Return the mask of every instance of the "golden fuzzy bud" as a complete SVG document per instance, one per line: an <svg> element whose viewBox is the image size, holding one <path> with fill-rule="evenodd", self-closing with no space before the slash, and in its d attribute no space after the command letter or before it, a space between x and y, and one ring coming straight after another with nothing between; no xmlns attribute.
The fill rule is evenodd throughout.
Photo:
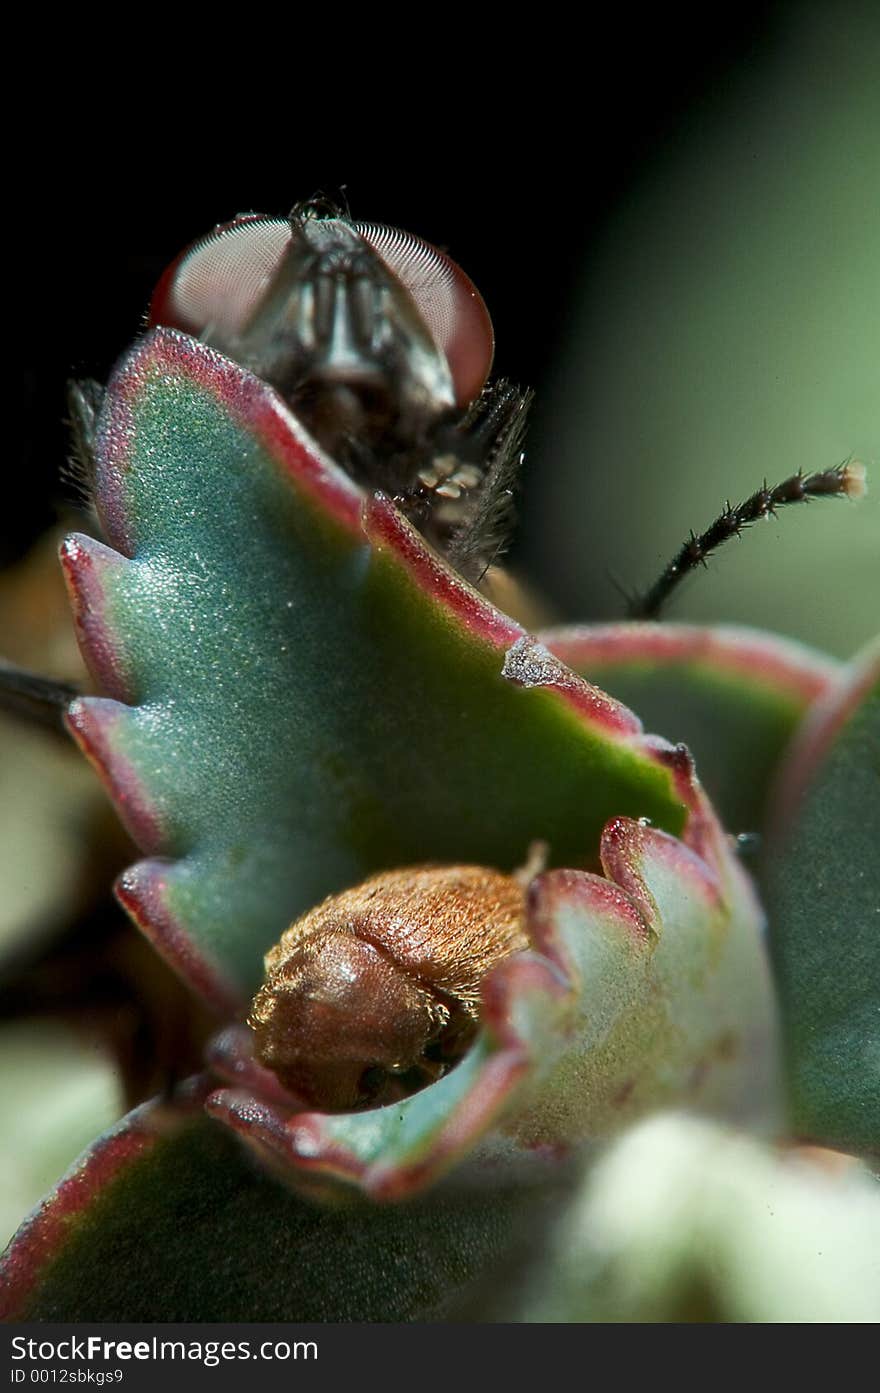
<svg viewBox="0 0 880 1393"><path fill-rule="evenodd" d="M332 896L291 925L265 959L266 980L253 1001L248 1021L256 1035L256 1056L307 1106L329 1112L355 1110L395 1102L440 1077L462 1057L477 1030L481 984L488 971L505 957L526 947L524 878L474 866L420 866L375 875L354 889Z"/></svg>

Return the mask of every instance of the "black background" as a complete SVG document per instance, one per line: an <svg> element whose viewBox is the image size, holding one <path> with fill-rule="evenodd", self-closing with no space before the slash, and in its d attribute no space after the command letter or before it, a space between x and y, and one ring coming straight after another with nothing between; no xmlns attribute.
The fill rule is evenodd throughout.
<svg viewBox="0 0 880 1393"><path fill-rule="evenodd" d="M763 57L779 42L792 7L776 4L714 11L710 21L658 10L594 16L592 11L524 16L474 36L447 12L412 14L410 34L400 32L404 20L354 24L343 11L325 10L305 35L292 14L289 30L259 34L256 51L272 68L262 74L252 48L237 55L237 36L221 37L222 69L210 53L202 66L167 49L169 34L142 36L109 64L105 55L82 66L82 30L57 78L17 112L7 158L7 226L10 242L6 331L10 350L7 410L22 432L8 431L0 525L0 566L18 558L71 497L58 475L66 453L64 384L71 375L105 379L113 362L137 332L152 288L166 262L210 226L245 208L278 214L319 190L335 196L343 187L355 217L404 227L448 248L477 283L494 317L497 371L540 389L552 366L576 275L618 200L706 120L741 67Z"/></svg>

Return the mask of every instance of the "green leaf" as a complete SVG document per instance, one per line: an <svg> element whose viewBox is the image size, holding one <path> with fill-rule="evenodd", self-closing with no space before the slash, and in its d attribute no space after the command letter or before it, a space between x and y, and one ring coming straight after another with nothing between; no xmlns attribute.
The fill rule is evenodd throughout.
<svg viewBox="0 0 880 1393"><path fill-rule="evenodd" d="M794 1125L803 1135L843 1149L880 1152L880 807L880 647L875 646L815 714L790 758L777 815L777 832L764 866L772 949L784 1022Z"/></svg>
<svg viewBox="0 0 880 1393"><path fill-rule="evenodd" d="M725 826L734 832L757 831L763 826L768 792L783 756L808 707L827 691L841 666L807 648L777 636L737 627L636 623L565 628L544 633L541 638L569 667L637 711L646 729L660 732L668 739L686 744L695 758L698 773Z"/></svg>
<svg viewBox="0 0 880 1393"><path fill-rule="evenodd" d="M63 552L83 650L110 699L84 698L70 708L69 726L108 784L129 830L151 858L122 877L121 900L186 978L227 1010L242 1002L260 979L262 955L297 913L377 869L427 860L470 861L509 869L521 863L535 837L549 841L554 864L584 865L594 860L601 828L611 815L645 816L675 834L686 818L669 776L629 711L575 677L441 563L384 499L367 499L317 448L271 389L195 340L161 329L143 339L115 373L102 414L97 455L97 502L112 549L79 536L69 539Z"/></svg>
<svg viewBox="0 0 880 1393"><path fill-rule="evenodd" d="M3 1315L8 1319L79 1321L149 1320L154 1321L386 1321L440 1319L468 1281L507 1251L525 1227L546 1217L554 1193L495 1188L440 1194L403 1206L352 1205L341 1208L320 1208L294 1195L253 1166L236 1140L206 1118L179 1119L155 1105L146 1105L90 1150L20 1232L2 1262Z"/></svg>

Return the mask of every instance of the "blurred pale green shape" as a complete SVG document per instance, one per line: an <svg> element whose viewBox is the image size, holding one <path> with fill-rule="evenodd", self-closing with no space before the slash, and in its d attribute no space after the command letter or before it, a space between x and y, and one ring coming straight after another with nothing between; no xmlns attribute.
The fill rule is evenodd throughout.
<svg viewBox="0 0 880 1393"><path fill-rule="evenodd" d="M0 717L0 962L4 967L21 955L35 955L48 937L73 919L83 900L83 873L89 816L101 805L102 795L93 772L71 747L46 732L30 729L21 721Z"/></svg>
<svg viewBox="0 0 880 1393"><path fill-rule="evenodd" d="M61 1023L32 1020L4 1024L0 1032L0 1115L4 1120L4 1139L0 1157L0 1250L8 1241L26 1215L52 1187L95 1136L106 1130L125 1110L120 1081L104 1052Z"/></svg>
<svg viewBox="0 0 880 1393"><path fill-rule="evenodd" d="M727 498L740 502L766 479L775 483L797 470L825 469L854 454L868 467L869 496L858 507L840 499L787 510L726 547L705 573L690 580L669 611L677 619L738 621L777 630L848 657L880 626L880 11L875 4L793 8L778 21L756 63L740 69L703 118L692 113L644 180L610 218L601 252L586 268L553 388L540 399L530 453L534 474L522 513L532 559L567 613L582 620L621 615L623 604L609 574L631 591L648 587L693 527L698 532L711 522Z"/></svg>
<svg viewBox="0 0 880 1393"><path fill-rule="evenodd" d="M872 1322L880 1319L880 1188L859 1165L830 1155L823 1164L800 1154L779 1155L754 1139L690 1117L663 1114L633 1129L585 1176L581 1194L567 1210L541 1261L535 1264L522 1296L500 1318L536 1321L642 1322L707 1320L719 1322Z"/></svg>

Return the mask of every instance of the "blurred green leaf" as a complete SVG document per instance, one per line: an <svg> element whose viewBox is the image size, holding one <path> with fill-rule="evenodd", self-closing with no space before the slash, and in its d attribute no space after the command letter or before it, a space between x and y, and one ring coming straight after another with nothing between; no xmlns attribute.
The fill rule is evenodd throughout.
<svg viewBox="0 0 880 1393"><path fill-rule="evenodd" d="M293 1195L253 1166L236 1140L204 1117L180 1124L150 1106L131 1115L121 1129L94 1147L11 1246L1 1269L9 1316L33 1320L270 1321L386 1321L441 1318L467 1281L507 1250L518 1233L547 1217L552 1195L497 1187L435 1195L403 1206L354 1205L321 1209Z"/></svg>
<svg viewBox="0 0 880 1393"><path fill-rule="evenodd" d="M764 869L772 951L785 1030L794 1125L803 1136L845 1149L880 1153L880 647L874 646L827 703L820 708L791 756L775 841L768 849Z"/></svg>

